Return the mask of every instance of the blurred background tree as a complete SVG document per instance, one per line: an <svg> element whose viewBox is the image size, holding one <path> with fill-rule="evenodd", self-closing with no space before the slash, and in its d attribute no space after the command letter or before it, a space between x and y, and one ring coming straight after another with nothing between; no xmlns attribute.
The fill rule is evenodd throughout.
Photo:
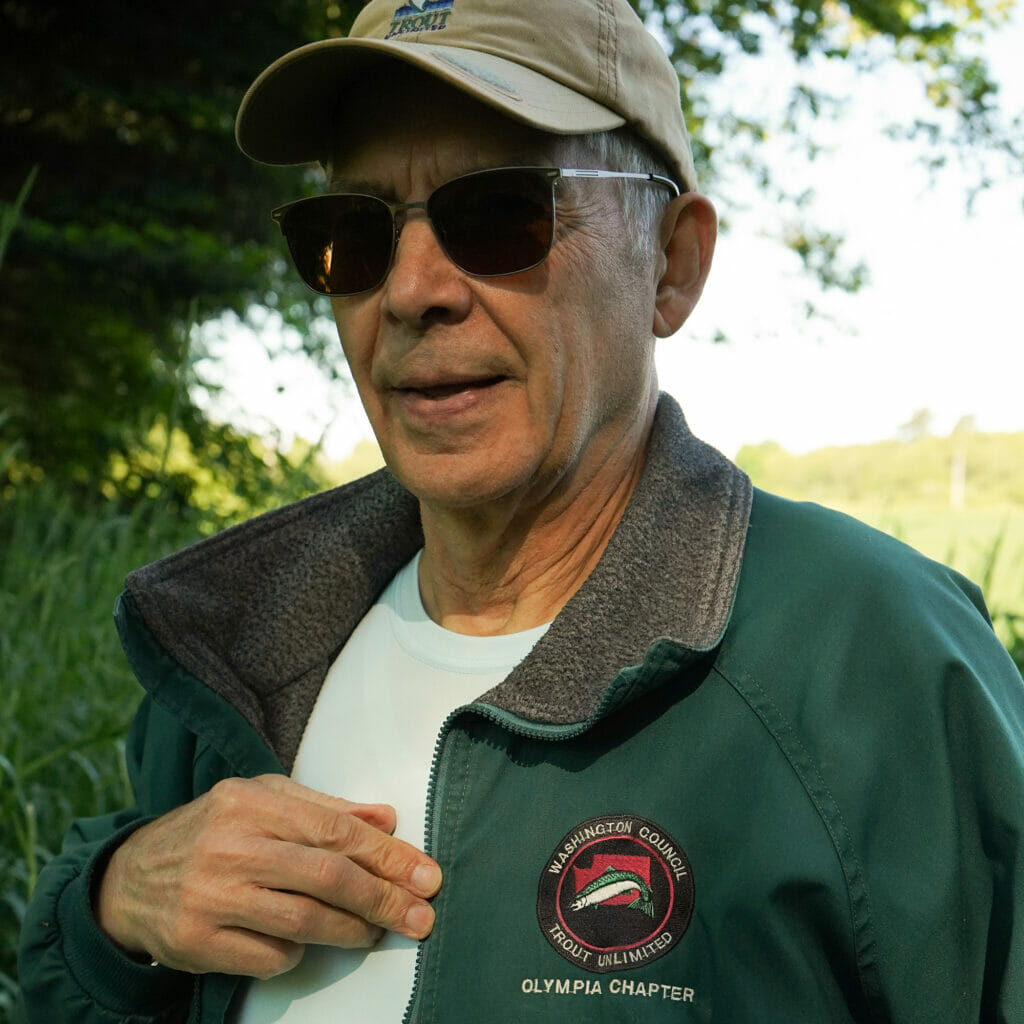
<svg viewBox="0 0 1024 1024"><path fill-rule="evenodd" d="M0 269L0 402L3 437L18 446L6 476L51 474L78 489L143 495L155 479L187 501L193 490L190 472L168 473L168 460L151 458L176 428L186 436L198 462L219 464L245 494L258 495L262 468L247 439L228 427L207 422L192 400L195 361L189 340L194 323L231 309L242 315L252 304L300 309L299 321L308 316L308 305L287 273L268 218L269 208L302 187L302 173L252 165L233 146L233 112L255 72L286 50L348 24L355 2L343 8L302 0L214 4L188 0L171 8L100 0L87 4L56 0L11 0L0 7L0 197L10 200L33 170L36 177Z"/></svg>
<svg viewBox="0 0 1024 1024"><path fill-rule="evenodd" d="M130 498L168 489L186 505L194 496L194 465L214 466L243 498L267 501L266 451L255 451L250 439L200 411L193 327L230 310L243 319L253 307L269 307L301 330L306 349L330 369L338 366L328 334L314 325L324 307L309 300L288 269L268 210L315 185L310 170L254 166L236 151L232 137L234 112L251 78L274 57L306 41L344 33L361 4L356 0L252 0L214 4L185 0L172 9L102 0L4 0L0 6L0 198L7 213L34 173L35 178L0 268L0 448L7 451L0 487L45 474L76 490ZM641 15L666 41L684 84L685 101L705 182L723 168L742 167L769 199L800 207L758 153L767 131L788 131L812 152L815 120L833 113L836 99L796 82L783 125L770 125L721 115L714 103L716 83L726 70L781 43L800 63L843 60L868 71L880 61L902 60L919 69L922 88L937 116L892 129L924 138L936 164L958 151L978 161L977 188L985 187L991 154L1021 167L1020 125L1005 122L979 45L986 32L999 28L1013 4L1003 2L765 2L740 6L727 0L632 0ZM783 238L825 287L858 288L864 267L843 267L840 241L822 225L788 225ZM166 456L173 438L184 439L191 455L174 470Z"/></svg>

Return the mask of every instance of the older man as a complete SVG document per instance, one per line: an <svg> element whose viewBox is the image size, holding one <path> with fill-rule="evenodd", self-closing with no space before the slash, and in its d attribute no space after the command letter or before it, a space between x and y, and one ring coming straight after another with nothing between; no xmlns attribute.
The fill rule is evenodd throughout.
<svg viewBox="0 0 1024 1024"><path fill-rule="evenodd" d="M462 0L401 7L373 0L346 38L289 53L256 80L238 116L239 144L256 160L324 163L329 193L275 211L303 280L332 301L342 345L389 470L272 514L133 574L118 609L124 646L147 692L128 746L138 808L77 827L66 852L46 871L26 926L21 972L31 1019L246 1021L461 1021L632 1020L815 1021L1024 1019L1020 838L1024 819L1021 679L991 634L978 591L949 571L843 517L754 493L743 472L689 434L679 409L657 391L653 344L681 328L703 289L715 240L715 213L696 188L673 69L623 0Z"/></svg>

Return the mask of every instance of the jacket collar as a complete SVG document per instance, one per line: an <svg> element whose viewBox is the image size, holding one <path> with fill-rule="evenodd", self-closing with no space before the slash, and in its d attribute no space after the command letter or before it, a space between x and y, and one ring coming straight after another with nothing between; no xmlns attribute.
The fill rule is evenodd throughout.
<svg viewBox="0 0 1024 1024"><path fill-rule="evenodd" d="M593 715L609 684L623 667L640 664L653 643L665 638L693 652L707 652L718 644L726 628L736 586L750 513L752 489L748 477L737 467L689 432L680 408L669 396L661 395L643 472L623 517L592 574L562 610L530 655L483 700L530 720L562 724L585 721Z"/></svg>
<svg viewBox="0 0 1024 1024"><path fill-rule="evenodd" d="M184 669L232 703L265 739L289 770L326 672L353 629L397 571L422 544L417 501L385 470L252 520L131 574L125 586L153 637ZM585 721L593 715L609 685L623 667L641 663L651 644L664 637L696 653L716 647L727 624L737 582L753 492L744 472L690 433L678 405L661 395L644 469L625 513L593 573L562 610L530 655L500 684L480 699L524 719L555 724Z"/></svg>

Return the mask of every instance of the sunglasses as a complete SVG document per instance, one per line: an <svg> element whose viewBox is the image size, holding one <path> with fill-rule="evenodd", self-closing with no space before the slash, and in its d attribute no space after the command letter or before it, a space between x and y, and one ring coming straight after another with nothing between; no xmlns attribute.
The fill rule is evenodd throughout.
<svg viewBox="0 0 1024 1024"><path fill-rule="evenodd" d="M349 296L378 288L389 272L406 211L423 209L447 258L465 273L479 277L511 275L531 269L544 261L553 243L556 217L555 188L561 178L628 179L665 186L675 197L681 193L674 180L656 174L566 168L514 167L485 170L458 177L439 186L424 202L390 203L369 194L329 194L297 200L275 209L271 216L280 226L302 280L312 291L329 296Z"/></svg>

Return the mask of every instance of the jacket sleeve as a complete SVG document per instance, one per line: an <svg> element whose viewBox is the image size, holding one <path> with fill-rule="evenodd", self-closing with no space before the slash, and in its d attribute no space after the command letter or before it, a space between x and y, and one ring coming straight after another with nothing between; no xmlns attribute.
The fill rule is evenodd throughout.
<svg viewBox="0 0 1024 1024"><path fill-rule="evenodd" d="M870 947L882 986L885 1021L976 1021L980 1024L1013 1024L1024 1017L1024 681L994 635L979 591L947 569L907 567L901 579L887 581L892 596L874 592L874 628L863 631L879 648L870 654L860 645L863 670L849 698L874 690L873 702L885 712L870 732L850 702L837 713L836 745L847 745L844 780L833 775L837 792L842 789L863 861L875 941ZM895 627L884 642L882 620L888 618Z"/></svg>
<svg viewBox="0 0 1024 1024"><path fill-rule="evenodd" d="M797 505L759 494L751 524L744 584L733 615L734 647L720 658L731 680L762 718L816 805L846 882L850 935L860 986L878 1021L1008 1024L1024 1021L1024 680L996 638L980 590L954 572L923 558L897 541L815 506Z"/></svg>
<svg viewBox="0 0 1024 1024"><path fill-rule="evenodd" d="M955 829L963 866L957 879L963 913L960 921L950 922L949 944L964 944L964 960L970 964L970 949L978 950L975 977L981 980L975 1003L980 1021L986 1024L1010 1024L1024 1020L1024 682L1002 650L993 649L991 658L981 661L974 674L957 664L946 678L947 705L945 718L955 789Z"/></svg>
<svg viewBox="0 0 1024 1024"><path fill-rule="evenodd" d="M111 853L133 831L165 809L136 807L109 815L76 821L70 828L60 853L50 861L41 873L24 921L19 952L20 1018L30 1024L50 1024L67 1021L83 1024L163 1022L186 1019L195 980L192 976L133 960L110 941L97 925L92 910L93 887ZM183 789L191 782L190 764L196 740L146 698L133 721L126 750L129 772L139 800L139 780L153 770L145 763L156 755L153 750L174 751L163 764L165 778L177 768L187 768L184 778L178 773ZM159 744L150 743L153 732L159 734Z"/></svg>
<svg viewBox="0 0 1024 1024"><path fill-rule="evenodd" d="M880 963L885 963L892 1020L978 1021L982 1024L1009 1024L1024 1020L1024 682L1005 649L993 635L981 595L975 587L946 570L909 580L919 602L915 619L905 623L887 653L892 670L887 698L898 726L889 736L892 745L876 749L877 769L876 805L865 802L861 833L876 918ZM956 585L942 592L938 585L944 575Z"/></svg>

